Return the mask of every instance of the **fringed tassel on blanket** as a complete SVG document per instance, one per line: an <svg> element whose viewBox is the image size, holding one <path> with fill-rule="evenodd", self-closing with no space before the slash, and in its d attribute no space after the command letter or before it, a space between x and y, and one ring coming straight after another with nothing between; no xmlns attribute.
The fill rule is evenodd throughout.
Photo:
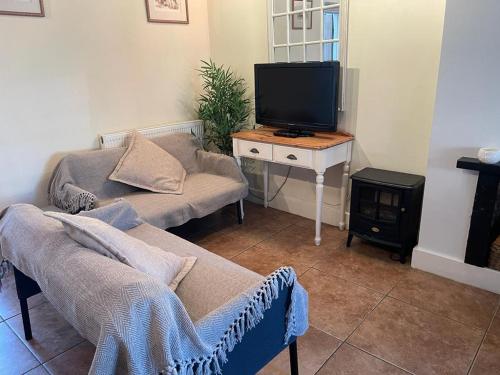
<svg viewBox="0 0 500 375"><path fill-rule="evenodd" d="M286 286L292 288L292 299L286 316L287 320L287 328L284 341L284 345L288 344L291 337L297 335L296 320L296 313L294 303L299 301L294 300L294 294L293 289L296 285L296 274L292 267L282 267L267 277L262 286L258 289L238 318L234 321L216 346L213 355L208 358L194 359L189 362L175 363L161 373L171 375L202 375L221 374L222 365L227 362L227 353L232 351L237 344L241 342L244 336L245 332L252 329L263 319L265 311L271 308L272 301L277 299L281 290Z"/></svg>
<svg viewBox="0 0 500 375"><path fill-rule="evenodd" d="M0 262L0 293L2 290L2 279L5 277L12 267L12 265L6 259L2 259Z"/></svg>
<svg viewBox="0 0 500 375"><path fill-rule="evenodd" d="M88 192L81 192L71 196L70 199L62 199L53 193L49 197L51 203L69 213L75 214L81 211L86 211L94 209L97 201L97 197L93 194Z"/></svg>

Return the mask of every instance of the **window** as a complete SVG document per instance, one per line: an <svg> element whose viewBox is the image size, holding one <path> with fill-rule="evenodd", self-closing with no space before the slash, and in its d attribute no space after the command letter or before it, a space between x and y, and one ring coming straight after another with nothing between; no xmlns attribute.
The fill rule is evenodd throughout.
<svg viewBox="0 0 500 375"><path fill-rule="evenodd" d="M269 50L270 62L298 62L339 60L341 67L341 99L338 106L343 109L344 91L342 80L345 75L347 52L346 46L347 40L347 18L348 0L268 0L269 5Z"/></svg>

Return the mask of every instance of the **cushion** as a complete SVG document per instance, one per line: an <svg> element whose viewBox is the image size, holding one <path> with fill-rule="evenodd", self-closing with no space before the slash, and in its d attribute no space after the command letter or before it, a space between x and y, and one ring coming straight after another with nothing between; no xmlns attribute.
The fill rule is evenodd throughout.
<svg viewBox="0 0 500 375"><path fill-rule="evenodd" d="M98 219L122 231L125 231L144 223L144 220L139 217L137 213L128 201L122 198L117 198L111 203L103 207L99 207L88 211L82 211L77 215Z"/></svg>
<svg viewBox="0 0 500 375"><path fill-rule="evenodd" d="M132 237L108 224L94 218L55 212L44 212L46 216L53 218L62 222L65 231L76 242L103 255L121 262L158 279L169 286L174 291L193 266L197 258L192 256L186 257L180 257L170 252L164 251L157 247L151 246L142 241Z"/></svg>
<svg viewBox="0 0 500 375"><path fill-rule="evenodd" d="M177 159L157 145L137 132L134 132L127 150L122 157L109 177L109 179L154 192L161 193L182 194L184 181L186 175L186 171L182 165Z"/></svg>

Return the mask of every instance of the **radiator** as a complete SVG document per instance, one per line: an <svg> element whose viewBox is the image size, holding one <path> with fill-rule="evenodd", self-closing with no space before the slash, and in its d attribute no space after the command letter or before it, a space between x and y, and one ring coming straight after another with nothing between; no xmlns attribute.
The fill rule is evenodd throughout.
<svg viewBox="0 0 500 375"><path fill-rule="evenodd" d="M166 124L154 127L135 129L147 138L153 138L168 134L177 133L193 133L198 138L202 139L203 135L203 122L200 120L196 120L192 121L170 124ZM126 130L128 131L123 131L99 135L99 141L101 149L105 149L119 147L123 147L127 145L127 140L132 130Z"/></svg>

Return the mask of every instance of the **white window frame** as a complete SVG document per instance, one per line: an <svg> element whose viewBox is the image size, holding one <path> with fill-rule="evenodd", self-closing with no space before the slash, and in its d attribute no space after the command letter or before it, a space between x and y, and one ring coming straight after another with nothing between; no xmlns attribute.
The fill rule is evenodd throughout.
<svg viewBox="0 0 500 375"><path fill-rule="evenodd" d="M348 0L340 0L338 4L324 5L324 0L320 0L320 6L309 8L306 7L307 0L304 0L302 9L293 11L291 9L291 0L286 0L286 12L274 13L274 2L279 0L268 0L268 16L269 62L275 62L275 48L286 48L287 52L287 61L290 62L290 51L291 47L303 46L303 62L307 62L307 45L320 45L320 61L324 61L324 43L339 43L339 59L341 70L339 97L339 110L343 110L345 97L345 77L347 77L347 47L348 25L348 13L349 7ZM324 10L334 9L339 8L339 19L340 23L338 39L324 39L323 21L324 15ZM311 18L314 11L320 11L320 39L312 41L306 41L306 32L307 28L306 13L311 11ZM302 42L290 42L290 18L295 14L302 14ZM274 24L274 19L278 17L286 17L287 32L286 33L286 43L280 44L276 44L274 39L275 35Z"/></svg>

